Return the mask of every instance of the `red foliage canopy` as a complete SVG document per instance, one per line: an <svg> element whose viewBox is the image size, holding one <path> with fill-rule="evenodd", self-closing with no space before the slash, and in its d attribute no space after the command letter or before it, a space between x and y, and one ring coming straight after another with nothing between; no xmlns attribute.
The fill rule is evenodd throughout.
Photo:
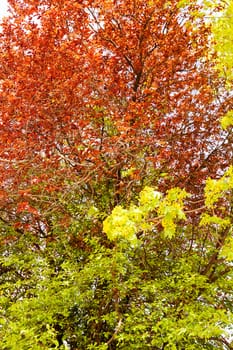
<svg viewBox="0 0 233 350"><path fill-rule="evenodd" d="M208 59L209 31L202 18L196 18L192 15L199 7L193 4L181 9L177 0L168 1L122 0L81 1L65 0L9 0L11 15L2 24L0 51L1 64L0 69L1 80L0 115L0 169L2 208L15 216L16 202L30 202L30 214L35 214L33 208L39 204L40 212L51 205L53 194L57 191L68 191L71 182L78 184L84 196L91 194L92 198L98 195L98 187L92 184L104 183L107 188L111 187L115 197L113 202L119 201L134 186L139 187L148 182L159 185L162 189L177 185L186 187L190 192L197 194L207 176L215 176L228 165L231 155L230 136L222 131L219 125L219 117L228 109L226 92L219 96L221 84L212 68L212 62ZM130 168L134 169L130 177L122 178L121 171ZM48 192L51 200L42 205L39 198Z"/></svg>

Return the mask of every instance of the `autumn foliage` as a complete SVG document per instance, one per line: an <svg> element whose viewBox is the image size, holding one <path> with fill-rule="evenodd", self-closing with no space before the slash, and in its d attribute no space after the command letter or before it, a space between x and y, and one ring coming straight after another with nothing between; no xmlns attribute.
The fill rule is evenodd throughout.
<svg viewBox="0 0 233 350"><path fill-rule="evenodd" d="M232 153L232 81L229 73L233 64L231 59L226 61L229 66L228 77L224 77L225 68L220 59L224 52L231 49L228 40L217 43L223 32L220 25L211 28L209 19L220 7L203 8L207 1L162 0L9 0L9 16L2 20L0 34L0 318L1 347L5 350L31 349L88 350L147 349L166 350L228 350L232 349L233 300L232 249L232 198L233 184Z"/></svg>
<svg viewBox="0 0 233 350"><path fill-rule="evenodd" d="M192 3L181 9L178 1L104 1L10 1L11 15L2 24L0 52L1 98L0 160L2 188L1 192L2 206L11 208L7 215L15 215L15 203L19 203L16 211L21 212L24 202L28 203L27 209L34 215L34 206L42 212L52 203L57 191L68 193L73 185L95 201L100 195L98 183L113 194L111 201L112 205L131 197L133 187L137 192L147 182L165 189L173 185L179 185L198 195L207 176L215 176L228 165L230 155L228 135L221 130L218 118L227 110L226 97L219 96L221 86L207 54L209 31L202 17L196 18L195 14L200 8ZM122 170L133 169L130 176L122 178Z"/></svg>

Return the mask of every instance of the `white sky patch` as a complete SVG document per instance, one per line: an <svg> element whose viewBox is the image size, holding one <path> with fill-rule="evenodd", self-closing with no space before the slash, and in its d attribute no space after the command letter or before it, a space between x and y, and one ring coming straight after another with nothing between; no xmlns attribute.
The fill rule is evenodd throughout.
<svg viewBox="0 0 233 350"><path fill-rule="evenodd" d="M7 0L0 0L0 19L5 16L7 15L7 7L8 3L7 5Z"/></svg>

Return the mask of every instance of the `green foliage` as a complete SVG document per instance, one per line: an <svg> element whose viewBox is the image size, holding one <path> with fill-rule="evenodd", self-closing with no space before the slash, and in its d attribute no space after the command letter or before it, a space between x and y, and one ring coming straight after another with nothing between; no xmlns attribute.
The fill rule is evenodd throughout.
<svg viewBox="0 0 233 350"><path fill-rule="evenodd" d="M72 203L68 206L73 213L74 219L66 230L55 222L49 235L40 239L29 233L23 235L6 225L2 224L1 230L13 234L15 239L7 246L1 246L0 270L0 326L1 350L30 349L34 350L49 349L70 350L160 349L172 350L195 349L225 350L227 344L231 345L229 334L232 330L233 318L233 273L232 264L233 254L231 199L233 171L231 167L223 177L217 180L209 179L206 184L205 193L206 201L205 208L197 215L195 224L190 223L188 204L188 194L182 189L174 188L163 194L152 188L147 186L139 193L137 205L132 203L129 207L116 206L102 224L107 237L95 230L102 220L103 214L94 205L84 202L76 207Z"/></svg>
<svg viewBox="0 0 233 350"><path fill-rule="evenodd" d="M201 220L199 224L200 226L213 225L217 226L216 225L220 228L221 227L225 228L230 226L231 224L231 222L229 218L224 218L218 217L214 215L210 215L206 213L204 213L201 218Z"/></svg>
<svg viewBox="0 0 233 350"><path fill-rule="evenodd" d="M170 190L169 190L166 197L164 199L159 207L158 214L162 216L162 218L161 223L164 228L164 235L169 238L171 238L175 235L176 229L176 220L184 220L187 218L186 217L183 210L184 205L183 203L183 199L187 197L188 195L186 191L178 188L174 188Z"/></svg>
<svg viewBox="0 0 233 350"><path fill-rule="evenodd" d="M137 240L136 235L137 231L139 230L140 224L142 220L142 211L138 208L136 206L132 206L129 210L124 209L120 206L116 206L113 211L111 215L104 221L103 228L104 232L108 235L109 240L114 240L120 237L126 238L133 244L135 244Z"/></svg>
<svg viewBox="0 0 233 350"><path fill-rule="evenodd" d="M215 16L215 18L213 17L212 25L213 41L213 48L217 55L216 62L215 60L217 71L218 69L219 74L225 81L226 88L230 90L232 89L233 75L233 47L232 42L233 20L233 0L226 1L217 1L218 8L220 9ZM233 113L230 109L220 120L222 128L225 130L233 125ZM217 3L211 1L207 4L207 8L211 8L211 3Z"/></svg>
<svg viewBox="0 0 233 350"><path fill-rule="evenodd" d="M133 174L136 169L137 168L132 167L131 168L124 170L121 171L121 175L123 178L126 177L130 177L132 174L133 176Z"/></svg>
<svg viewBox="0 0 233 350"><path fill-rule="evenodd" d="M73 216L73 220L67 228L59 225L55 216L49 234L39 240L31 232L23 235L5 224L1 223L2 237L11 235L15 239L7 246L1 246L0 270L0 328L1 346L2 350L31 349L35 350L48 349L72 350L79 349L111 350L116 349L213 349L225 350L225 344L231 342L228 335L231 330L233 322L232 300L233 296L233 264L232 215L233 167L228 170L219 180L208 179L205 188L205 206L196 217L196 223L190 223L188 204L189 196L183 189L173 188L164 194L147 185L139 194L137 204L133 203L126 207L117 205L103 222L103 229L107 237L99 231L104 215L91 201L80 201L74 193L69 195L71 200L67 207Z"/></svg>
<svg viewBox="0 0 233 350"><path fill-rule="evenodd" d="M57 253L52 265L47 257L52 255L48 248L43 253L43 258L33 257L26 263L17 265L9 257L4 259L4 266L9 265L16 275L20 270L21 275L2 287L2 291L5 295L0 304L4 310L2 317L1 339L2 349L36 349L51 348L64 349L64 345L57 340L61 337L70 344L72 349L99 349L125 349L130 347L134 349L157 348L162 349L165 343L167 349L192 349L195 343L197 349L205 348L204 343L211 349L219 348L211 344L211 338L221 339L225 329L232 321L231 314L218 307L222 302L218 299L222 289L217 283L209 284L207 277L198 273L198 260L185 255L176 257L165 241L161 244L157 239L148 244L144 238L142 247L131 248L123 242L113 249L108 249L100 246L97 241L90 242L91 254L80 263L81 256L73 251L74 256L61 262ZM233 286L230 280L223 285L229 290ZM25 277L26 269L30 269L30 275ZM173 248L177 244L174 238L172 242ZM41 270L36 270L36 265Z"/></svg>
<svg viewBox="0 0 233 350"><path fill-rule="evenodd" d="M221 257L222 257L228 261L231 262L233 261L233 237L228 237L228 238L225 243L219 255ZM231 231L232 233L232 230Z"/></svg>
<svg viewBox="0 0 233 350"><path fill-rule="evenodd" d="M103 223L103 230L107 235L110 240L115 240L121 237L129 241L134 245L137 244L137 238L136 234L141 230L149 229L150 226L147 220L149 215L151 211L159 207L162 194L150 187L146 186L141 192L139 198L139 206L131 205L129 209L125 209L120 206L115 207L110 216L105 219Z"/></svg>
<svg viewBox="0 0 233 350"><path fill-rule="evenodd" d="M232 259L232 239L231 234L232 216L221 217L214 214L219 200L226 199L226 194L231 194L233 187L233 173L231 167L219 180L208 179L205 188L205 199L206 211L200 215L199 228L203 227L203 234L210 226L210 231L217 239L215 249L210 240L206 240L206 254L203 260L207 259L205 268L200 268L201 260L200 252L194 248L190 256L182 253L180 259L177 251L172 254L174 260L169 260L170 252L163 263L157 260L155 264L159 264L159 280L140 282L143 286L143 291L158 297L151 302L142 303L142 309L139 304L132 304L124 323L124 328L128 334L121 333L118 337L119 343L119 350L125 348L126 344L136 349L142 348L135 339L141 338L145 345L152 334L156 334L150 344L161 350L166 343L166 349L215 349L219 347L210 339L222 339L227 336L226 325L232 323L232 315L229 308L225 309L221 301L221 307L216 307L216 292L219 288L220 273L224 271L229 272L229 282L232 286L232 270L228 264ZM149 231L158 236L168 244L167 238L172 241L177 250L176 240L189 231L184 206L184 200L189 196L186 192L178 188L171 189L165 196L151 188L147 187L139 195L139 206L131 206L128 210L118 207L113 210L111 214L104 222L104 230L111 240L121 239L130 241L132 234L136 240L136 234L143 230L143 224L150 222L150 226L146 226L145 235L140 234L141 246ZM209 268L217 270L218 255L224 262L216 279L217 283L209 284L208 278L213 278L213 272L208 276ZM152 222L164 226L161 237ZM195 239L197 245L203 240L199 231ZM162 273L164 262L169 271L167 276ZM217 238L224 233L225 238L220 245ZM184 222L181 232L179 229L180 220ZM151 261L147 262L151 269L155 269L155 265L150 266ZM154 235L154 241L159 240ZM219 252L215 253L218 246ZM173 301L169 298L173 295ZM208 213L211 208L212 214ZM196 231L194 226L192 232Z"/></svg>
<svg viewBox="0 0 233 350"><path fill-rule="evenodd" d="M224 130L225 130L229 127L233 125L233 111L231 110L232 111L228 111L221 119L221 125Z"/></svg>
<svg viewBox="0 0 233 350"><path fill-rule="evenodd" d="M233 189L233 168L232 165L226 173L225 173L223 177L218 180L212 179L207 179L205 189L205 204L207 208L213 208L215 203L224 195L225 195L230 191Z"/></svg>
<svg viewBox="0 0 233 350"><path fill-rule="evenodd" d="M120 206L118 206L113 210L111 215L107 218L105 220L103 224L103 230L111 241L121 237L125 238L135 244L137 241L136 233L142 230L147 230L151 228L150 221L150 217L152 213L154 214L153 221L157 218L161 217L161 223L164 229L164 233L165 237L171 238L175 235L176 229L176 221L187 219L183 211L183 199L189 195L185 191L178 188L171 189L163 199L162 194L150 187L146 186L139 195L139 206L132 205L129 209L124 209Z"/></svg>
<svg viewBox="0 0 233 350"><path fill-rule="evenodd" d="M159 192L150 187L146 186L140 193L139 198L140 205L143 207L146 212L148 212L155 209L159 207L160 201L162 197L162 194Z"/></svg>
<svg viewBox="0 0 233 350"><path fill-rule="evenodd" d="M233 63L233 58L232 37L233 23L232 19L233 13L233 4L232 0L226 2L222 1L221 4L223 6L223 10L221 11L219 16L215 18L212 24L212 30L214 37L215 45L215 49L218 55L217 62L217 67L221 75L227 80L229 86L230 88L233 77L233 73L232 69Z"/></svg>

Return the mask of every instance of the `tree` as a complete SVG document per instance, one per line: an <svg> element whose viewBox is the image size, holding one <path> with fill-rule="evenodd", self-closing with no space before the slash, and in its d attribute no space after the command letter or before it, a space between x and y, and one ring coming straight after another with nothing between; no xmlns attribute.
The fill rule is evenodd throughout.
<svg viewBox="0 0 233 350"><path fill-rule="evenodd" d="M0 155L1 180L0 251L0 335L2 350L79 349L179 349L232 349L232 167L222 174L231 161L231 133L221 128L218 118L230 109L230 96L225 87L225 80L216 73L214 57L209 49L211 33L201 11L202 5L185 1L133 1L9 0L11 15L2 22L0 49L1 64Z"/></svg>
<svg viewBox="0 0 233 350"><path fill-rule="evenodd" d="M201 16L197 19L195 15L201 6L192 3L182 8L179 1L125 1L120 4L109 1L86 1L77 3L72 1L15 1L11 0L11 16L2 23L1 40L1 159L2 207L4 220L21 222L24 216L24 226L29 224L32 216L38 216L47 225L34 224L34 230L41 231L41 227L50 226L45 214L53 207L56 212L65 210L61 198L78 188L78 196L88 198L103 209L107 206L111 209L119 202L129 200L133 194L138 192L147 184L156 184L164 190L174 185L184 186L188 191L198 195L208 175L216 175L228 165L231 152L228 134L223 132L219 125L219 116L226 112L224 93L217 101L215 91L220 86L208 55L209 29ZM122 177L122 171L132 171L128 176ZM26 221L25 212L29 213ZM57 198L58 189L61 195Z"/></svg>
<svg viewBox="0 0 233 350"><path fill-rule="evenodd" d="M233 67L232 47L230 38L231 38L230 34L232 30L232 26L233 4L231 0L226 3L223 2L223 8L220 16L217 17L215 21L212 25L212 29L214 42L214 48L217 54L217 62L216 66L220 75L220 76L224 77L228 89L231 90L232 86L232 65ZM233 124L232 114L232 110L228 108L226 115L222 116L221 123L223 128L226 129Z"/></svg>
<svg viewBox="0 0 233 350"><path fill-rule="evenodd" d="M222 76L224 76L228 81L232 82L232 48L230 44L230 35L232 27L232 14L233 10L232 5L233 7L232 1L228 1L226 2L222 1L222 10L220 14L215 20L212 25L212 31L214 35L215 45L215 49L218 55L217 58L217 66Z"/></svg>
<svg viewBox="0 0 233 350"><path fill-rule="evenodd" d="M79 247L74 249L68 244L63 232L56 232L57 242L52 241L38 250L38 240L30 234L27 238L28 245L25 250L25 237L21 236L16 244L9 247L1 257L2 302L0 335L2 349L54 349L146 349L232 349L232 280L232 244L232 206L233 171L231 167L226 174L218 180L208 179L205 189L205 212L198 215L198 226L192 224L185 218L186 210L184 199L188 200L188 195L183 189L173 188L165 196L147 186L140 194L139 203L126 208L118 206L104 222L104 230L112 243L108 247L94 237L86 241L86 250ZM92 213L90 220L95 220L97 214Z"/></svg>

